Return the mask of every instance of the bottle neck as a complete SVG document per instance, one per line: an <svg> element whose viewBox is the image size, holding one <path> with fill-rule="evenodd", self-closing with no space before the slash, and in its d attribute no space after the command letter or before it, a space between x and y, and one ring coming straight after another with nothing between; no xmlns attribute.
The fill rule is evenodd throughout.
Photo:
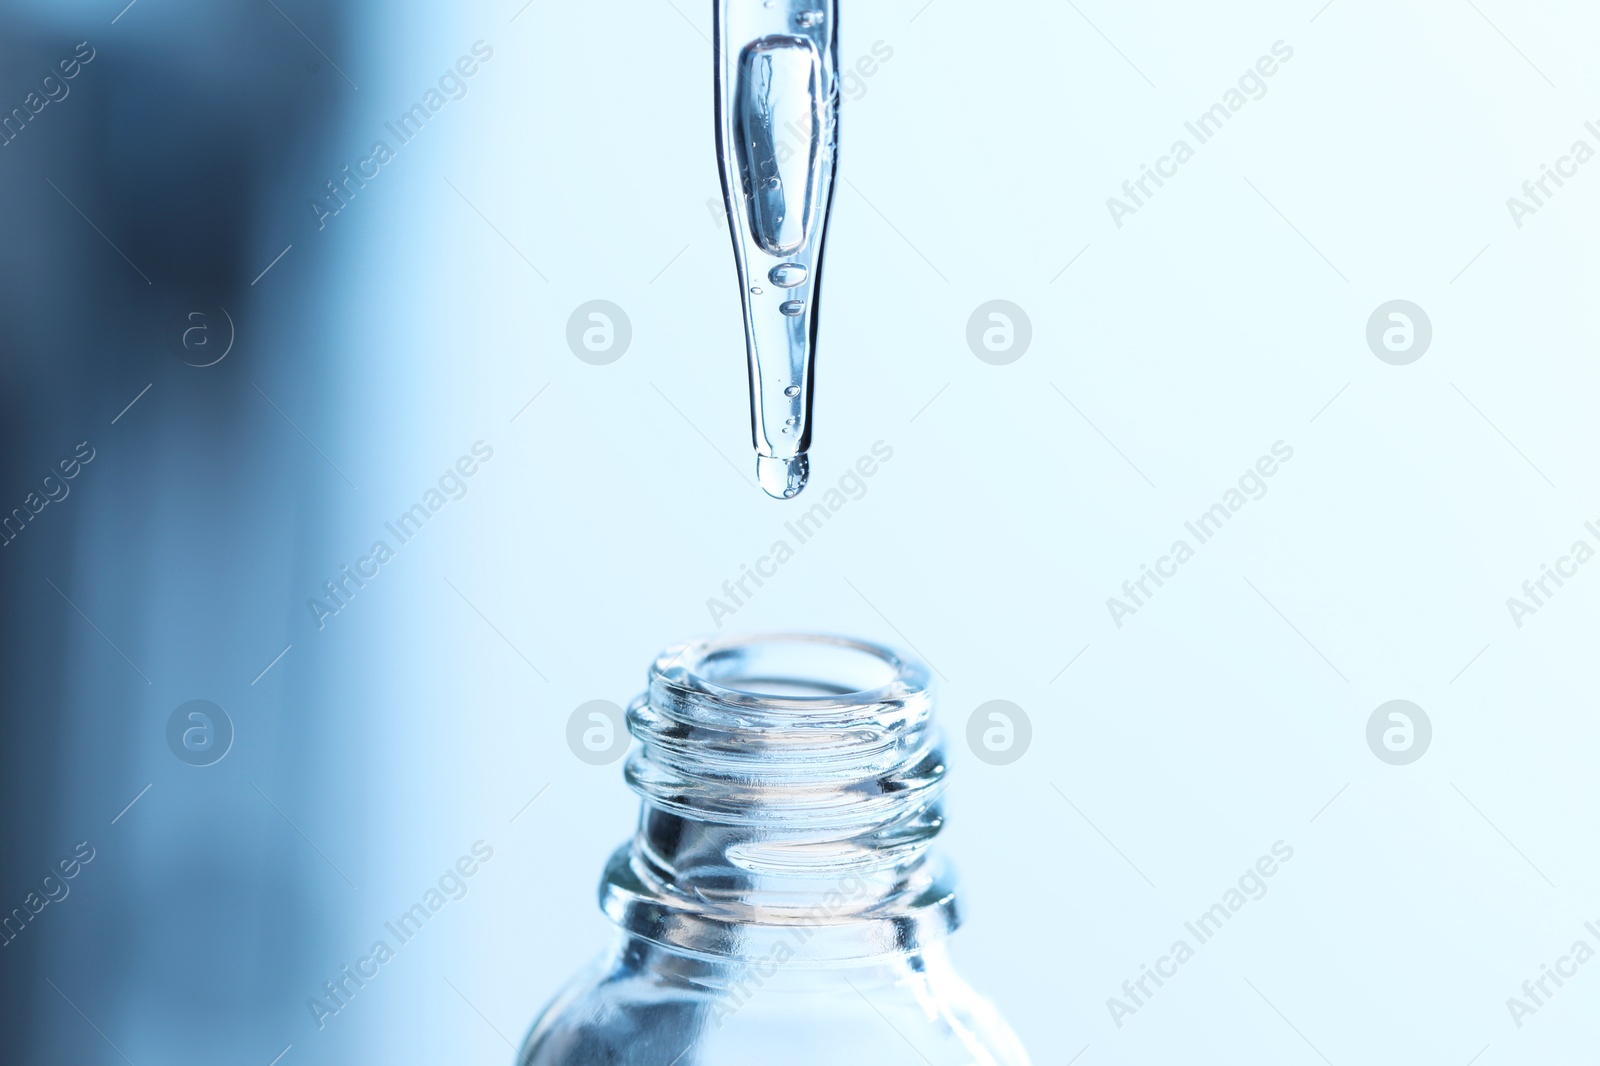
<svg viewBox="0 0 1600 1066"><path fill-rule="evenodd" d="M641 742L627 764L627 780L643 800L638 832L609 862L601 888L601 907L629 934L681 951L710 956L760 956L782 944L802 959L824 963L914 951L941 939L958 921L949 875L929 851L942 822L939 804L946 772L926 668L875 645L825 637L774 637L698 642L670 650L651 667L648 690L628 709L629 728Z"/></svg>

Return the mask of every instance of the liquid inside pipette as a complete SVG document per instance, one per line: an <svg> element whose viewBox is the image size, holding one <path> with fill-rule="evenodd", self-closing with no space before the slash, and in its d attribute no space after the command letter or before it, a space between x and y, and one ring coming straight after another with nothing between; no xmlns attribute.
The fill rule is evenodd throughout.
<svg viewBox="0 0 1600 1066"><path fill-rule="evenodd" d="M741 289L750 380L750 396L758 481L767 494L782 499L798 495L807 480L821 263L835 169L838 117L837 42L834 0L719 0L717 11L717 108L719 161Z"/></svg>

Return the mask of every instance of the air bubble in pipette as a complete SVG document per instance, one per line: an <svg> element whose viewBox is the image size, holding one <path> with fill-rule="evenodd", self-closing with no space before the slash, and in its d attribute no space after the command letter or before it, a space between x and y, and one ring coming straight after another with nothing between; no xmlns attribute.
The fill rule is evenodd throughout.
<svg viewBox="0 0 1600 1066"><path fill-rule="evenodd" d="M773 284L785 288L791 288L802 284L806 279L808 271L804 264L796 263L782 263L773 267L769 272L769 278Z"/></svg>

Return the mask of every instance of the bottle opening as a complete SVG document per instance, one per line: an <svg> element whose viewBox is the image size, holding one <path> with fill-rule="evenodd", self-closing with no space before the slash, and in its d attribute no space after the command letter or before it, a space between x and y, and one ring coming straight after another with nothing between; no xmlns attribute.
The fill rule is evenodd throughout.
<svg viewBox="0 0 1600 1066"><path fill-rule="evenodd" d="M662 654L651 669L652 688L660 684L690 700L703 700L728 709L775 711L840 711L850 708L869 709L876 705L928 691L930 680L925 666L881 645L832 635L777 634L710 638L681 645Z"/></svg>
<svg viewBox="0 0 1600 1066"><path fill-rule="evenodd" d="M756 637L703 645L697 659L688 665L689 671L702 681L735 692L753 696L800 697L833 697L867 693L891 684L900 674L904 664L887 649L839 638L799 636Z"/></svg>

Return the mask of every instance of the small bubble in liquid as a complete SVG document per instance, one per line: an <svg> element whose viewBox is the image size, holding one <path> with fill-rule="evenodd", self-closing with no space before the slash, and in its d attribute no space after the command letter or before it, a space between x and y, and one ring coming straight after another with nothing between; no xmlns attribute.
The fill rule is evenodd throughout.
<svg viewBox="0 0 1600 1066"><path fill-rule="evenodd" d="M761 295L764 290L759 286L753 286L750 288L750 292L755 295Z"/></svg>
<svg viewBox="0 0 1600 1066"><path fill-rule="evenodd" d="M822 23L824 17L823 12L816 10L804 10L796 14L796 21L799 26L803 28L812 28Z"/></svg>
<svg viewBox="0 0 1600 1066"><path fill-rule="evenodd" d="M799 422L798 417L792 417L786 420L786 427L797 427Z"/></svg>
<svg viewBox="0 0 1600 1066"><path fill-rule="evenodd" d="M773 267L769 272L769 279L777 286L787 288L798 286L805 281L808 274L807 266L799 263L782 263Z"/></svg>
<svg viewBox="0 0 1600 1066"><path fill-rule="evenodd" d="M780 305L780 310L784 315L791 316L797 316L803 313L805 309L805 304L801 301L786 301Z"/></svg>
<svg viewBox="0 0 1600 1066"><path fill-rule="evenodd" d="M764 184L768 190L777 190L781 185L780 179L776 177L769 177Z"/></svg>
<svg viewBox="0 0 1600 1066"><path fill-rule="evenodd" d="M784 388L784 394L786 397L793 398L799 395L800 391L799 387L794 385Z"/></svg>

